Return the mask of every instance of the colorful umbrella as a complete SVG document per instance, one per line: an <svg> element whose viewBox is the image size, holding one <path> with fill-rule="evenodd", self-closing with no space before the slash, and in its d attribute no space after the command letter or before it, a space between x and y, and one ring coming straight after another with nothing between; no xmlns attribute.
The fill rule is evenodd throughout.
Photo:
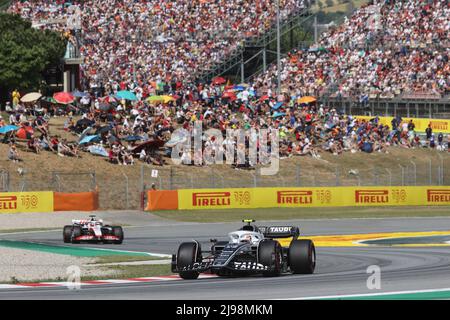
<svg viewBox="0 0 450 320"><path fill-rule="evenodd" d="M315 97L311 96L305 96L300 98L296 101L299 103L311 103L317 101L317 99Z"/></svg>
<svg viewBox="0 0 450 320"><path fill-rule="evenodd" d="M84 138L80 140L79 144L83 144L92 142L96 142L100 141L100 137L97 135L88 135L90 136L85 136Z"/></svg>
<svg viewBox="0 0 450 320"><path fill-rule="evenodd" d="M33 92L25 95L20 99L21 101L26 103L28 102L32 102L36 101L42 97L42 94L41 94L37 92Z"/></svg>
<svg viewBox="0 0 450 320"><path fill-rule="evenodd" d="M71 93L65 92L58 92L53 95L54 100L58 103L61 104L66 104L64 105L71 103L75 100L75 98Z"/></svg>
<svg viewBox="0 0 450 320"><path fill-rule="evenodd" d="M5 134L9 132L18 130L20 127L12 125L5 125L7 126L0 127L0 134Z"/></svg>
<svg viewBox="0 0 450 320"><path fill-rule="evenodd" d="M283 102L277 102L273 107L272 105L272 109L278 110L283 104Z"/></svg>
<svg viewBox="0 0 450 320"><path fill-rule="evenodd" d="M118 93L117 91L116 97L117 97L121 99L133 101L136 101L137 99L136 95L133 92L129 91L119 91Z"/></svg>
<svg viewBox="0 0 450 320"><path fill-rule="evenodd" d="M103 156L104 157L108 157L109 154L108 153L105 148L99 145L93 145L88 147L89 152L95 155Z"/></svg>
<svg viewBox="0 0 450 320"><path fill-rule="evenodd" d="M233 90L237 91L241 91L245 90L245 87L243 86L237 85L239 86L235 86L234 85Z"/></svg>
<svg viewBox="0 0 450 320"><path fill-rule="evenodd" d="M267 95L262 96L259 100L260 102L265 101L270 99L271 98Z"/></svg>
<svg viewBox="0 0 450 320"><path fill-rule="evenodd" d="M163 102L166 103L173 101L174 101L176 100L172 97L168 95L163 95L162 98L163 98Z"/></svg>
<svg viewBox="0 0 450 320"><path fill-rule="evenodd" d="M223 93L222 98L235 99L236 99L236 95L235 93L230 91L227 91Z"/></svg>
<svg viewBox="0 0 450 320"><path fill-rule="evenodd" d="M212 83L215 85L220 85L226 83L226 79L222 77L216 77L212 79Z"/></svg>
<svg viewBox="0 0 450 320"><path fill-rule="evenodd" d="M22 127L17 131L16 136L21 139L31 139L31 137L34 133L33 129L30 127Z"/></svg>
<svg viewBox="0 0 450 320"><path fill-rule="evenodd" d="M280 116L284 116L287 114L283 112L276 112L272 115L273 118L282 117Z"/></svg>
<svg viewBox="0 0 450 320"><path fill-rule="evenodd" d="M160 102L164 102L164 100L165 100L163 96L153 95L155 96L151 96L146 99L146 101L151 103L154 102L152 103Z"/></svg>
<svg viewBox="0 0 450 320"><path fill-rule="evenodd" d="M75 97L80 98L85 97L89 95L88 93L82 92L78 90L77 90L73 92L72 91L72 95Z"/></svg>

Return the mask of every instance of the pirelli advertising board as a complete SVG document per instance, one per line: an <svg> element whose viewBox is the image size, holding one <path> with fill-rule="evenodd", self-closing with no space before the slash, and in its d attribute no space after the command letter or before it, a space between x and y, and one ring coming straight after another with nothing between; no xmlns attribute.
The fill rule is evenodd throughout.
<svg viewBox="0 0 450 320"><path fill-rule="evenodd" d="M178 191L178 201L179 209L214 209L247 208L294 207L327 207L350 206L417 206L450 205L450 187L442 187L350 187L308 188L263 188L213 189L194 189Z"/></svg>
<svg viewBox="0 0 450 320"><path fill-rule="evenodd" d="M53 212L53 192L9 192L7 193L0 193L0 214L5 213L35 212Z"/></svg>
<svg viewBox="0 0 450 320"><path fill-rule="evenodd" d="M450 133L450 119L440 119L418 118L414 118L402 117L403 122L409 122L411 119L415 125L415 131L420 132L425 132L425 131L429 124L433 130L433 132L437 134L441 132L444 134L446 133ZM381 124L391 127L391 124L393 117L378 117ZM354 116L358 119L363 119L369 121L376 117L364 116Z"/></svg>

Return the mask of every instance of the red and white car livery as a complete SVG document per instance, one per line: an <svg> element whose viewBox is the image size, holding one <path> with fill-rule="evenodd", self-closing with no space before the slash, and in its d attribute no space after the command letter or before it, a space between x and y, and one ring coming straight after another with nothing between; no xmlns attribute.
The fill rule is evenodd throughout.
<svg viewBox="0 0 450 320"><path fill-rule="evenodd" d="M102 219L97 219L95 215L91 215L88 219L72 220L72 225L65 225L63 232L63 239L65 243L95 242L121 244L123 241L124 235L122 227L116 226L104 225Z"/></svg>

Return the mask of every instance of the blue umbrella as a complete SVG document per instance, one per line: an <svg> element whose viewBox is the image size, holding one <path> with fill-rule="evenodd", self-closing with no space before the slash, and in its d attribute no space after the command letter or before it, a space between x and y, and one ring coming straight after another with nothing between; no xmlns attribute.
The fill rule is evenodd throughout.
<svg viewBox="0 0 450 320"><path fill-rule="evenodd" d="M129 91L119 91L118 93L117 91L116 97L120 98L121 99L133 101L137 100L137 98L135 94L133 92Z"/></svg>
<svg viewBox="0 0 450 320"><path fill-rule="evenodd" d="M97 135L88 135L90 136L86 136L78 143L80 144L91 143L89 142L99 141L100 139L101 138Z"/></svg>
<svg viewBox="0 0 450 320"><path fill-rule="evenodd" d="M235 86L234 85L233 90L239 91L241 91L245 90L245 87L241 86L237 85L239 86Z"/></svg>
<svg viewBox="0 0 450 320"><path fill-rule="evenodd" d="M5 134L9 132L18 130L20 128L17 126L12 125L8 125L6 126L0 127L0 134Z"/></svg>
<svg viewBox="0 0 450 320"><path fill-rule="evenodd" d="M75 97L80 98L88 96L88 93L82 92L77 90L73 92L72 91L72 95Z"/></svg>
<svg viewBox="0 0 450 320"><path fill-rule="evenodd" d="M104 157L108 157L109 155L105 148L99 145L93 145L88 147L89 152L95 155L103 156Z"/></svg>
<svg viewBox="0 0 450 320"><path fill-rule="evenodd" d="M283 102L277 102L273 107L272 105L272 109L278 110L283 104Z"/></svg>
<svg viewBox="0 0 450 320"><path fill-rule="evenodd" d="M283 112L276 112L272 115L273 118L282 117L280 116L284 116L287 114Z"/></svg>

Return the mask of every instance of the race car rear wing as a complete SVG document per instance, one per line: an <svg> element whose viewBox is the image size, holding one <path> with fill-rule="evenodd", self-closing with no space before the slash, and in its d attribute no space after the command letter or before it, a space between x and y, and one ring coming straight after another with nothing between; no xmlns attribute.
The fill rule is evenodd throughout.
<svg viewBox="0 0 450 320"><path fill-rule="evenodd" d="M295 239L299 237L300 233L300 231L298 227L292 226L273 226L265 227L263 226L258 228L263 233L264 237L273 239L276 238L283 238L294 237Z"/></svg>

